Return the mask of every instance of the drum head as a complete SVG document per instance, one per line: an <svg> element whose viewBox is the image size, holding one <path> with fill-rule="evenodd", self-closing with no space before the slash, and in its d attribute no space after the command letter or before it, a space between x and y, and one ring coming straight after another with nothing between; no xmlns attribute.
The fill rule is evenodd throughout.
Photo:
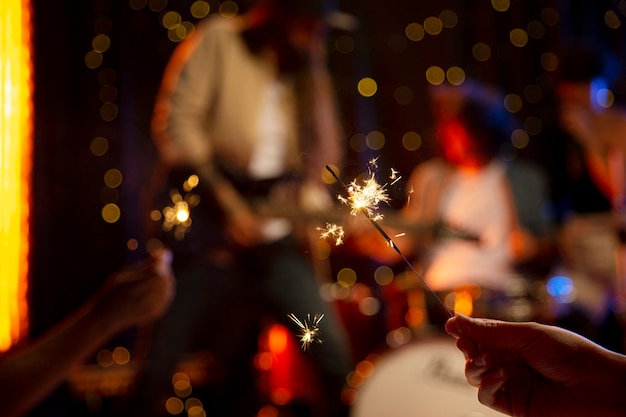
<svg viewBox="0 0 626 417"><path fill-rule="evenodd" d="M463 355L456 347L452 338L438 338L436 339L414 342L386 353L376 364L373 372L360 389L350 417L487 417L504 415L479 403L477 396L477 388L470 386L467 382L464 374L465 360Z"/></svg>

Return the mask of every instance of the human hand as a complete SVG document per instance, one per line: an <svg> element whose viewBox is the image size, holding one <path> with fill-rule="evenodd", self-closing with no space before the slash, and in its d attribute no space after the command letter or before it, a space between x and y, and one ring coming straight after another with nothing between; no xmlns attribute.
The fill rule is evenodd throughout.
<svg viewBox="0 0 626 417"><path fill-rule="evenodd" d="M517 323L471 318L458 314L446 322L446 331L457 339L457 346L466 356L465 376L471 385L478 387L478 398L481 403L511 416L537 417L566 416L618 416L626 413L626 357L607 350L576 334L560 328L534 323Z"/></svg>
<svg viewBox="0 0 626 417"><path fill-rule="evenodd" d="M232 211L227 213L225 226L229 237L235 244L244 247L252 247L261 242L263 237L262 226L262 218L253 212L250 206L246 203L241 203L237 208Z"/></svg>
<svg viewBox="0 0 626 417"><path fill-rule="evenodd" d="M121 330L130 326L143 324L164 314L173 299L175 292L175 279L170 266L172 258L171 252L164 250L159 250L146 260L136 265L124 268L110 277L92 300L93 309L95 313L107 318L113 330Z"/></svg>

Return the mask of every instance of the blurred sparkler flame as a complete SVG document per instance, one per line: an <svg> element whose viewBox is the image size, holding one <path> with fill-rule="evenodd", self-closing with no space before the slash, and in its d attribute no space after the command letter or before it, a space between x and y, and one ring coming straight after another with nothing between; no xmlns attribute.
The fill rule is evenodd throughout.
<svg viewBox="0 0 626 417"><path fill-rule="evenodd" d="M300 337L301 346L304 351L309 350L312 343L322 343L322 341L319 337L319 325L325 314L315 314L312 319L309 313L304 321L302 321L292 313L287 316L300 328L299 339Z"/></svg>
<svg viewBox="0 0 626 417"><path fill-rule="evenodd" d="M170 197L172 205L162 208L163 219L162 228L166 233L173 230L176 240L182 240L192 224L191 209L199 204L200 200L200 195L190 192L200 183L197 175L191 175L183 184L184 196L176 189L170 190Z"/></svg>

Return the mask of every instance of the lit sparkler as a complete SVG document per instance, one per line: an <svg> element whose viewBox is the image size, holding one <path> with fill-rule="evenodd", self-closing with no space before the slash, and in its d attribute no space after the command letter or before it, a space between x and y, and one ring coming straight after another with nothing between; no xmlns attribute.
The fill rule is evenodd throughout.
<svg viewBox="0 0 626 417"><path fill-rule="evenodd" d="M303 321L299 319L292 313L288 314L288 316L300 329L300 333L299 335L302 349L305 351L309 349L312 343L323 343L319 336L319 325L325 314L315 314L311 320L310 314L307 314L307 318Z"/></svg>
<svg viewBox="0 0 626 417"><path fill-rule="evenodd" d="M382 215L376 212L381 202L387 202L389 199L386 189L377 182L373 173L362 184L358 184L356 180L351 183L347 188L349 195L348 197L338 196L339 200L351 208L351 215L356 216L361 211L365 212L369 218L372 218L376 221L382 219Z"/></svg>
<svg viewBox="0 0 626 417"><path fill-rule="evenodd" d="M191 175L183 184L184 196L176 189L170 190L170 198L172 202L172 206L167 206L162 209L163 220L162 227L164 231L168 232L173 230L176 240L182 240L192 224L191 212L191 208L197 206L200 201L200 195L190 192L199 184L199 178L195 175Z"/></svg>
<svg viewBox="0 0 626 417"><path fill-rule="evenodd" d="M318 227L317 226L317 230L322 232L320 238L323 239L331 238L335 239L335 245L338 246L342 244L344 236L344 231L343 227L333 223L326 223L326 228Z"/></svg>
<svg viewBox="0 0 626 417"><path fill-rule="evenodd" d="M338 196L339 200L351 207L351 215L355 216L360 212L364 215L383 237L387 241L388 245L396 251L415 275L416 275L423 285L439 302L447 313L452 317L453 313L447 308L442 300L426 282L422 276L400 250L389 236L376 221L381 219L383 216L374 212L378 209L378 205L381 201L388 202L388 197L385 187L378 184L375 179L374 173L370 172L370 176L364 186L358 186L354 180L350 185L344 183L332 169L327 164L326 168L337 181L342 184L349 194L348 198ZM372 160L369 164L375 164L376 160Z"/></svg>

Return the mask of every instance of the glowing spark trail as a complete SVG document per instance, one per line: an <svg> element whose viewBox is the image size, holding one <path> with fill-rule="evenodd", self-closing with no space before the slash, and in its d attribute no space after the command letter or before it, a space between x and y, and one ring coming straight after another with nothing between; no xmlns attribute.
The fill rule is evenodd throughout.
<svg viewBox="0 0 626 417"><path fill-rule="evenodd" d="M402 177L398 175L400 173L391 167L391 172L390 179L392 180L391 185L393 185L401 179Z"/></svg>
<svg viewBox="0 0 626 417"><path fill-rule="evenodd" d="M413 190L412 186L408 193L407 202L407 208L410 204L411 196L414 192L414 188Z"/></svg>
<svg viewBox="0 0 626 417"><path fill-rule="evenodd" d="M288 316L301 330L299 335L302 349L305 351L309 349L312 343L322 343L322 341L319 337L319 323L323 318L325 314L315 314L311 320L310 314L307 314L307 318L304 322L299 319L292 312Z"/></svg>
<svg viewBox="0 0 626 417"><path fill-rule="evenodd" d="M321 239L334 238L335 240L335 245L338 246L342 244L344 236L344 231L343 227L333 223L326 223L326 228L318 227L317 226L317 230L322 232L320 237Z"/></svg>
<svg viewBox="0 0 626 417"><path fill-rule="evenodd" d="M453 313L447 308L442 300L426 282L419 272L415 269L411 262L407 259L393 241L377 222L378 219L383 218L378 215L374 216L373 210L377 208L380 201L388 201L388 197L383 187L378 184L374 185L367 182L365 187L358 188L352 187L356 184L354 182L349 186L344 183L331 168L327 164L326 168L337 181L342 184L349 194L349 199L339 196L339 200L347 204L352 202L351 209L351 214L355 216L360 212L363 213L370 222L384 238L390 247L394 249L400 256L411 270L418 278L426 289L435 297L447 313L452 317ZM376 182L373 173L368 181ZM363 194L370 191L374 195L363 196ZM353 193L357 193L356 197ZM381 196L385 196L383 200Z"/></svg>

